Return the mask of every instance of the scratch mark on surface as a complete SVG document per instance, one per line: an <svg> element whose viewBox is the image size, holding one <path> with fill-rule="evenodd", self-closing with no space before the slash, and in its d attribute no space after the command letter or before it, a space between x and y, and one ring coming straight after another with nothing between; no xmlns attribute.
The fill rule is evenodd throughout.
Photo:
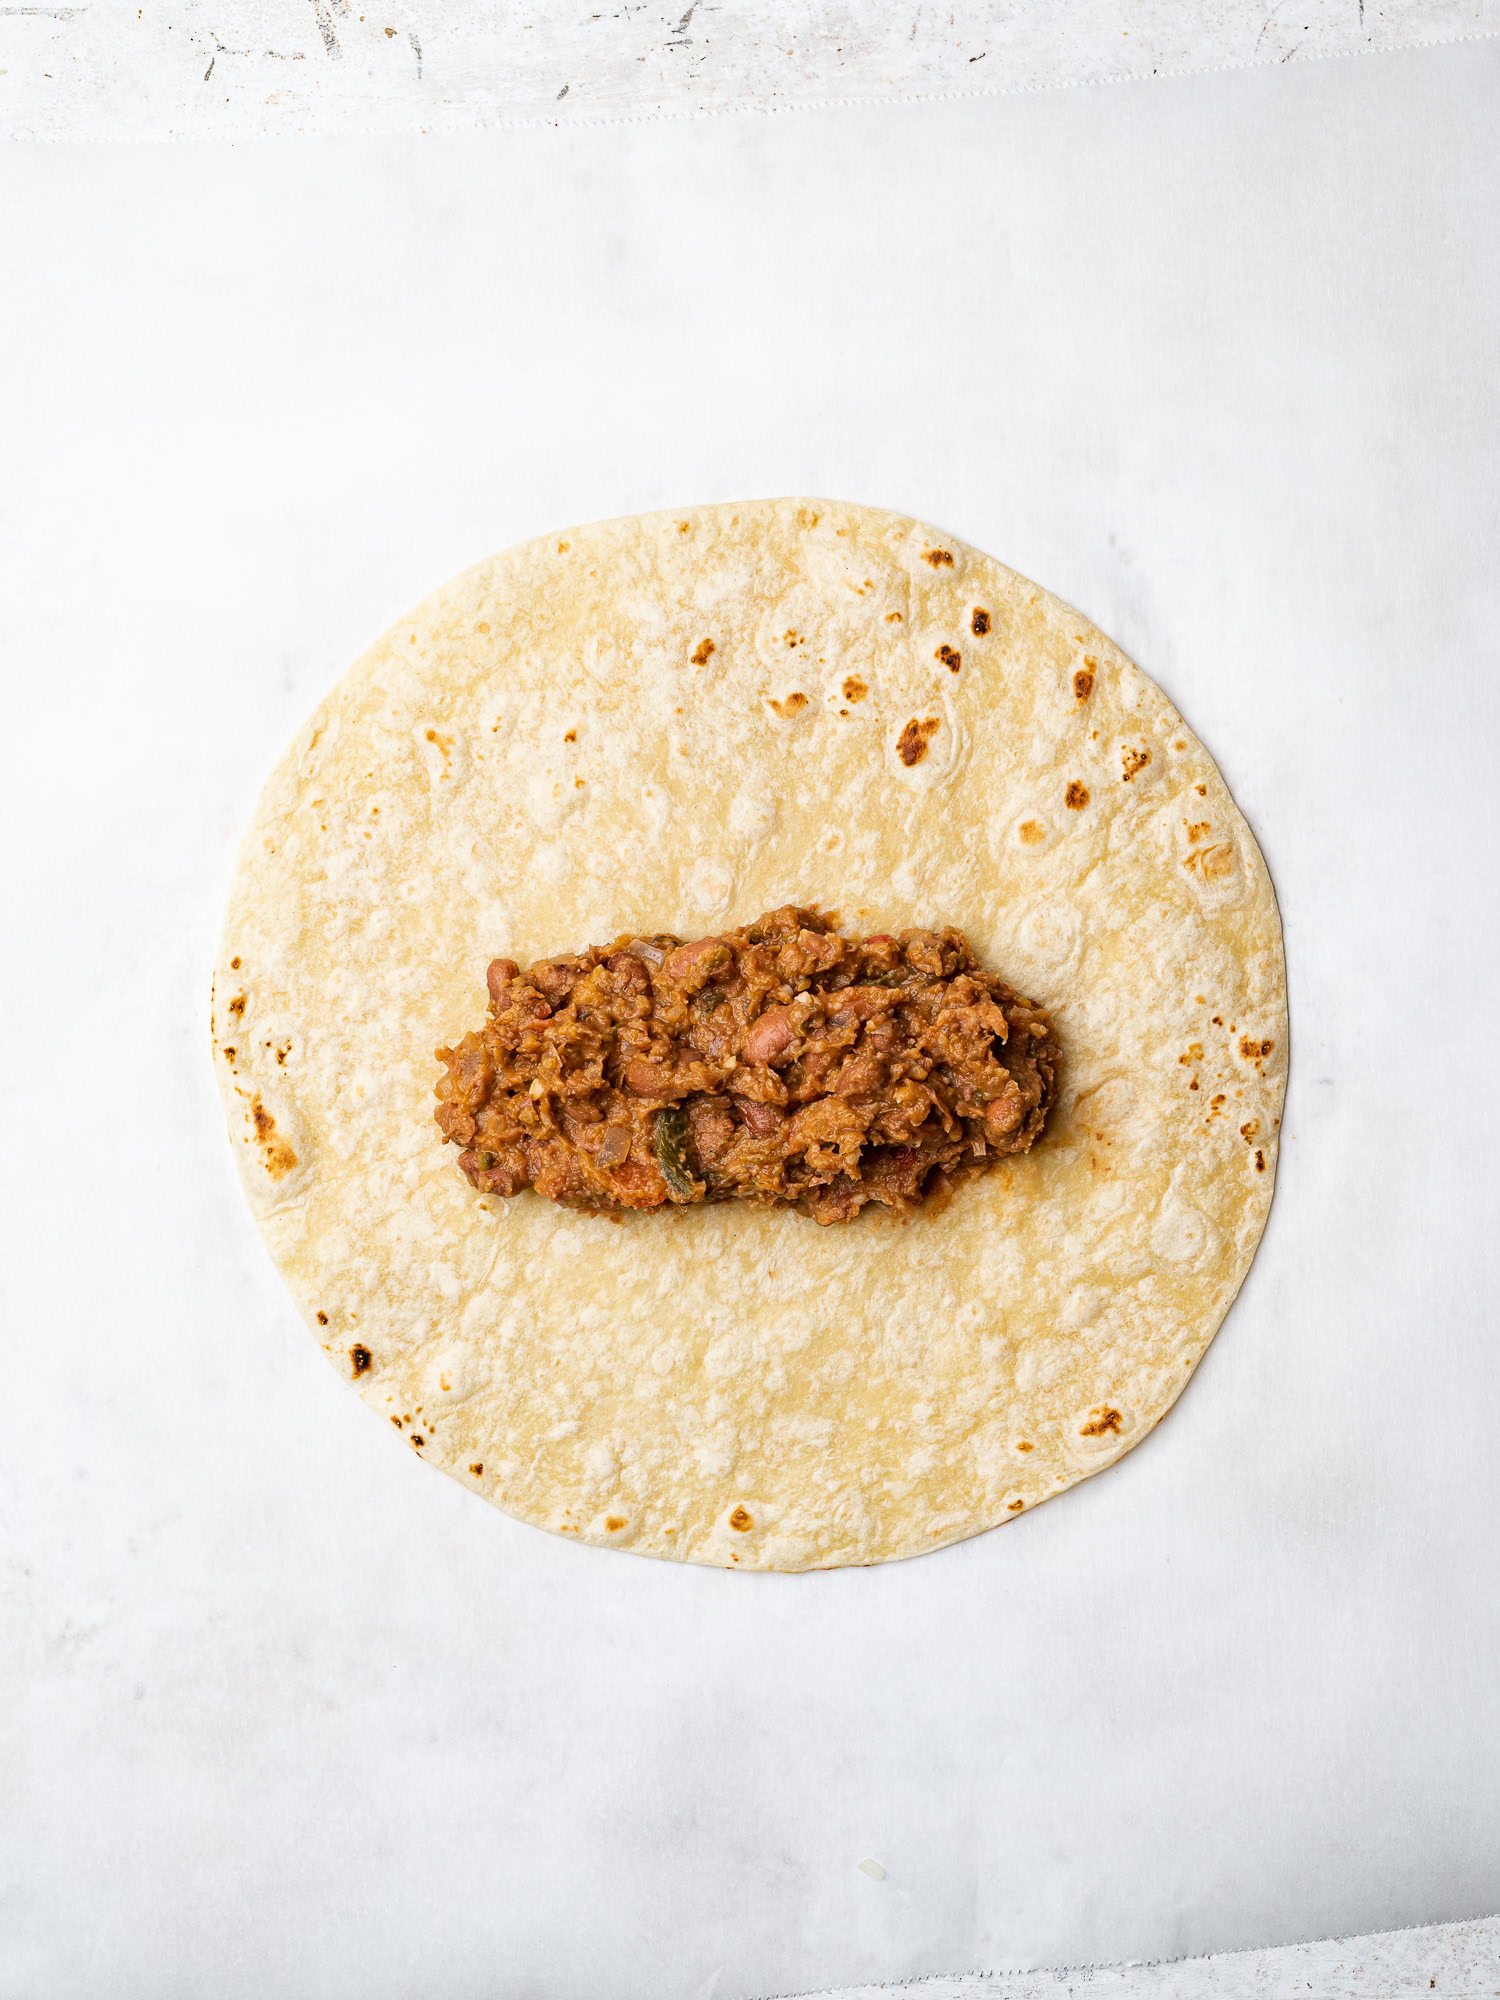
<svg viewBox="0 0 1500 2000"><path fill-rule="evenodd" d="M342 53L324 0L312 0L315 21L326 52L331 60L341 60Z"/></svg>
<svg viewBox="0 0 1500 2000"><path fill-rule="evenodd" d="M557 101L559 101L568 94L569 86L566 82L557 94Z"/></svg>
<svg viewBox="0 0 1500 2000"><path fill-rule="evenodd" d="M216 56L211 57L208 67L204 74L204 81L206 82L211 78L216 61Z"/></svg>
<svg viewBox="0 0 1500 2000"><path fill-rule="evenodd" d="M423 70L422 48L415 31L408 31L408 40L415 54L417 67L417 79L421 81Z"/></svg>
<svg viewBox="0 0 1500 2000"><path fill-rule="evenodd" d="M76 6L46 7L37 6L0 6L0 17L29 17L67 20L90 11L88 7Z"/></svg>

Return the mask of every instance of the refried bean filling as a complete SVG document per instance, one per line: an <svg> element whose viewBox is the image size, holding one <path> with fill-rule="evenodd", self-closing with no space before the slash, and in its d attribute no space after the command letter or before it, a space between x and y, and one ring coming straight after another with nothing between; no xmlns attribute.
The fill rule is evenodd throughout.
<svg viewBox="0 0 1500 2000"><path fill-rule="evenodd" d="M823 1224L850 1220L869 1202L902 1213L1032 1145L1042 1132L1054 1094L1059 1052L1050 1015L978 965L964 935L952 928L846 939L830 915L788 905L736 930L688 943L671 936L633 937L521 968L503 957L488 966L489 1018L453 1048L438 1048L437 1122L476 1190L509 1198L529 1186L567 1206L600 1213L742 1199L758 1206L790 1205Z"/></svg>

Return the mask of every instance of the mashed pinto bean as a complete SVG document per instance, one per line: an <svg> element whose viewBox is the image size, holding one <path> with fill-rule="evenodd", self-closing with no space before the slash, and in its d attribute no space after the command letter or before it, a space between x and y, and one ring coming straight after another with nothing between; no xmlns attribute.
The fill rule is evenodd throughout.
<svg viewBox="0 0 1500 2000"><path fill-rule="evenodd" d="M964 936L953 928L846 939L819 911L787 906L733 932L686 943L672 936L631 937L529 966L498 958L488 966L489 1019L451 1048L440 1048L437 1121L474 1188L509 1198L529 1186L559 1203L594 1212L744 1199L758 1206L791 1205L823 1224L849 1220L871 1201L899 1213L1029 1147L1042 1132L1055 1089L1059 1050L1049 1015L978 966Z"/></svg>

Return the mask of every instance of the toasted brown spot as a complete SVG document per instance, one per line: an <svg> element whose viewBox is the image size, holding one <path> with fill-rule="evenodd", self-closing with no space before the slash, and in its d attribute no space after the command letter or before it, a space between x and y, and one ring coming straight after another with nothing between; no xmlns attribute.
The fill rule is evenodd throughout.
<svg viewBox="0 0 1500 2000"><path fill-rule="evenodd" d="M297 1157L291 1146L284 1140L276 1137L275 1120L257 1096L251 1103L251 1114L257 1138L263 1149L265 1166L272 1179L278 1180L297 1166Z"/></svg>
<svg viewBox="0 0 1500 2000"><path fill-rule="evenodd" d="M898 611L893 611L885 614L885 622L902 622L902 614Z"/></svg>
<svg viewBox="0 0 1500 2000"><path fill-rule="evenodd" d="M477 1477L482 1475L483 1471L483 1462L474 1462L469 1465L468 1469L472 1475Z"/></svg>
<svg viewBox="0 0 1500 2000"><path fill-rule="evenodd" d="M1187 747L1186 739L1178 739L1174 741L1173 748L1178 751L1184 751Z"/></svg>
<svg viewBox="0 0 1500 2000"><path fill-rule="evenodd" d="M1031 846L1043 843L1046 838L1046 828L1035 820L1029 819L1019 824L1018 837L1022 843Z"/></svg>
<svg viewBox="0 0 1500 2000"><path fill-rule="evenodd" d="M842 690L845 699L851 703L857 703L865 698L868 692L867 684L852 674L843 681Z"/></svg>
<svg viewBox="0 0 1500 2000"><path fill-rule="evenodd" d="M414 1433L410 1437L409 1441L414 1448L420 1449L424 1447L426 1440L423 1435Z"/></svg>
<svg viewBox="0 0 1500 2000"><path fill-rule="evenodd" d="M1242 1037L1239 1046L1241 1057L1247 1060L1257 1060L1269 1055L1274 1047L1274 1040L1268 1039L1258 1041L1248 1037Z"/></svg>
<svg viewBox="0 0 1500 2000"><path fill-rule="evenodd" d="M1119 1433L1121 1426L1121 1414L1113 1408L1105 1407L1080 1429L1080 1435L1093 1437L1111 1433Z"/></svg>
<svg viewBox="0 0 1500 2000"><path fill-rule="evenodd" d="M959 673L961 665L961 654L945 643L938 646L934 656L948 668L950 672Z"/></svg>
<svg viewBox="0 0 1500 2000"><path fill-rule="evenodd" d="M1201 1060L1203 1056L1203 1048L1201 1044L1195 1042L1189 1046L1188 1050L1178 1058L1179 1064L1186 1065L1192 1062Z"/></svg>
<svg viewBox="0 0 1500 2000"><path fill-rule="evenodd" d="M1137 773L1151 762L1151 754L1149 750L1138 750L1127 748L1122 751L1122 782L1132 782Z"/></svg>
<svg viewBox="0 0 1500 2000"><path fill-rule="evenodd" d="M223 1051L225 1058L233 1062L236 1055L236 1049L232 1046L226 1046Z"/></svg>
<svg viewBox="0 0 1500 2000"><path fill-rule="evenodd" d="M716 650L713 639L705 637L690 657L695 665L704 666Z"/></svg>
<svg viewBox="0 0 1500 2000"><path fill-rule="evenodd" d="M400 1428L404 1420L403 1417L397 1414L392 1414L390 1420L395 1427Z"/></svg>
<svg viewBox="0 0 1500 2000"><path fill-rule="evenodd" d="M625 1518L614 1515L606 1517L605 1524L606 1532L613 1533L618 1531L626 1525Z"/></svg>
<svg viewBox="0 0 1500 2000"><path fill-rule="evenodd" d="M247 997L245 993L241 992L228 1002L228 1012L237 1017L242 1016L246 1005Z"/></svg>
<svg viewBox="0 0 1500 2000"><path fill-rule="evenodd" d="M1210 881L1221 879L1232 871L1234 864L1234 850L1231 844L1221 843L1206 849L1197 857L1203 878ZM1195 857L1189 857L1190 862Z"/></svg>
<svg viewBox="0 0 1500 2000"><path fill-rule="evenodd" d="M1255 1154L1255 1163L1257 1172L1263 1172L1265 1169L1265 1161L1263 1151L1258 1149Z"/></svg>
<svg viewBox="0 0 1500 2000"><path fill-rule="evenodd" d="M1030 1452L1034 1447L1030 1441L1025 1440L1021 1440L1016 1443L1015 1449L1020 1452Z"/></svg>
<svg viewBox="0 0 1500 2000"><path fill-rule="evenodd" d="M372 1363L371 1351L363 1344L357 1343L348 1350L353 1375L357 1377L370 1370ZM400 1425L400 1417L393 1417L392 1421Z"/></svg>
<svg viewBox="0 0 1500 2000"><path fill-rule="evenodd" d="M488 621L479 621L476 627L476 631L482 635L488 635L491 629L490 625Z"/></svg>
<svg viewBox="0 0 1500 2000"><path fill-rule="evenodd" d="M231 959L230 964L230 968L236 970L240 969L241 963L241 959L237 956Z"/></svg>
<svg viewBox="0 0 1500 2000"><path fill-rule="evenodd" d="M925 552L923 558L927 562L935 569L944 566L953 567L954 559L951 553L942 549L933 549Z"/></svg>
<svg viewBox="0 0 1500 2000"><path fill-rule="evenodd" d="M738 1532L746 1532L754 1525L753 1518L741 1504L736 1507L729 1517L729 1524L732 1529Z"/></svg>
<svg viewBox="0 0 1500 2000"><path fill-rule="evenodd" d="M1008 1511L1018 1511L1024 1508L1024 1502L1021 1498L1008 1503Z"/></svg>
<svg viewBox="0 0 1500 2000"><path fill-rule="evenodd" d="M577 739L577 731L574 729L564 733L563 741L567 743L576 743Z"/></svg>
<svg viewBox="0 0 1500 2000"><path fill-rule="evenodd" d="M1073 677L1073 688L1076 701L1080 704L1087 700L1093 688L1095 676L1091 659L1085 666L1075 670Z"/></svg>
<svg viewBox="0 0 1500 2000"><path fill-rule="evenodd" d="M316 1318L319 1324L325 1326L329 1324L329 1318L326 1312L319 1310L316 1314Z"/></svg>
<svg viewBox="0 0 1500 2000"><path fill-rule="evenodd" d="M1065 803L1068 808L1079 811L1088 804L1090 796L1088 788L1078 781L1070 781L1066 788L1065 795Z"/></svg>
<svg viewBox="0 0 1500 2000"><path fill-rule="evenodd" d="M916 718L910 719L901 732L897 745L898 756L904 765L911 767L921 762L927 756L929 739L941 726L940 718L930 717L920 721Z"/></svg>
<svg viewBox="0 0 1500 2000"><path fill-rule="evenodd" d="M1195 792L1201 797L1206 795L1207 785L1200 783L1194 786Z"/></svg>
<svg viewBox="0 0 1500 2000"><path fill-rule="evenodd" d="M769 705L777 713L788 719L798 713L808 705L808 696L800 691L792 691L780 701L773 698L769 698Z"/></svg>
<svg viewBox="0 0 1500 2000"><path fill-rule="evenodd" d="M989 612L985 609L976 607L973 611L971 621L971 630L975 636L985 636L990 631L991 621Z"/></svg>
<svg viewBox="0 0 1500 2000"><path fill-rule="evenodd" d="M1241 1135L1247 1143L1252 1143L1258 1135L1259 1129L1259 1121L1255 1119L1250 1119L1240 1126Z"/></svg>
<svg viewBox="0 0 1500 2000"><path fill-rule="evenodd" d="M1190 842L1196 842L1202 839L1210 830L1211 822L1193 823L1184 822L1187 829L1187 837Z"/></svg>
<svg viewBox="0 0 1500 2000"><path fill-rule="evenodd" d="M1196 1074L1191 1080L1189 1086L1190 1090L1195 1091L1199 1089L1199 1082Z"/></svg>
<svg viewBox="0 0 1500 2000"><path fill-rule="evenodd" d="M557 549L559 553L565 553L570 551L570 543L566 541L559 541L557 545Z"/></svg>

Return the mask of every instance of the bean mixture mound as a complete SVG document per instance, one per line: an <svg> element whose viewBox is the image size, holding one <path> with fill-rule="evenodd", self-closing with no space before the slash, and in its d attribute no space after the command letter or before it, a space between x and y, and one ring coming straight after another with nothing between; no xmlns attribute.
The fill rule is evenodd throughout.
<svg viewBox="0 0 1500 2000"><path fill-rule="evenodd" d="M851 1220L868 1202L902 1213L1033 1144L1042 1132L1055 1089L1059 1049L1049 1015L978 965L964 935L951 928L847 939L828 914L788 905L734 931L688 943L668 935L634 937L521 967L502 957L488 965L489 1018L452 1048L440 1048L437 1121L476 1190L509 1198L529 1187L564 1205L599 1212L743 1199L757 1206L791 1205L822 1224Z"/></svg>

